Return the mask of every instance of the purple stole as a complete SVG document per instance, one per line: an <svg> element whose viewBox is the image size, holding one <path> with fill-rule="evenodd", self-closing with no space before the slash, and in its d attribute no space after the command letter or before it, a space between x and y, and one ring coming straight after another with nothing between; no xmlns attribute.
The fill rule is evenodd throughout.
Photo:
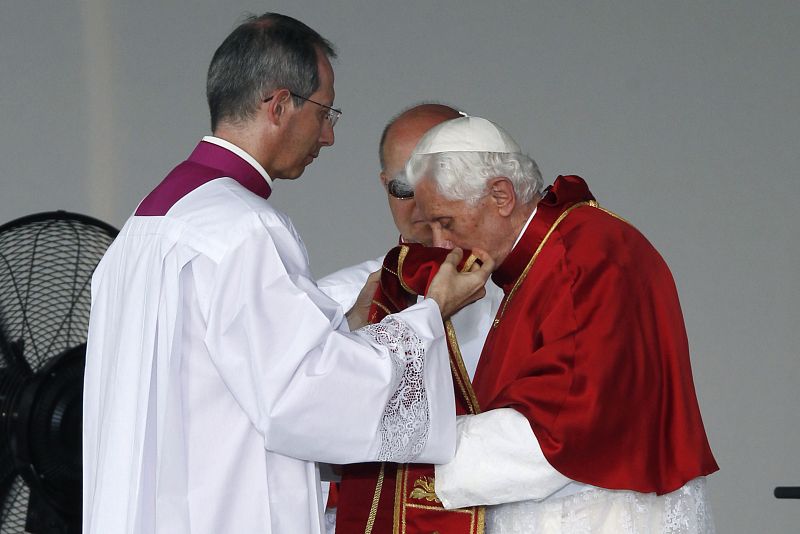
<svg viewBox="0 0 800 534"><path fill-rule="evenodd" d="M186 195L207 182L223 177L230 177L252 192L266 199L271 195L271 188L262 175L249 163L239 156L227 149L206 141L201 141L188 158L173 169L164 179L140 204L135 212L135 216L164 216L173 205Z"/></svg>

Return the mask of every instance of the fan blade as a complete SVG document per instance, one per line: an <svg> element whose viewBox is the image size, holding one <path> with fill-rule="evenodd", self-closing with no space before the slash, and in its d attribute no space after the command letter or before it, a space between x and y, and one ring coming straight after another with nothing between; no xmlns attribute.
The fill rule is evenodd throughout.
<svg viewBox="0 0 800 534"><path fill-rule="evenodd" d="M24 358L23 343L22 339L13 342L7 337L5 323L0 310L0 356L3 356L0 360L0 371L5 367L27 378L33 374L32 369L28 361Z"/></svg>
<svg viewBox="0 0 800 534"><path fill-rule="evenodd" d="M5 367L9 359L10 346L10 342L6 333L6 327L3 318L2 314L2 310L0 310L0 368Z"/></svg>
<svg viewBox="0 0 800 534"><path fill-rule="evenodd" d="M7 345L5 351L5 357L7 364L7 368L16 372L16 374L20 375L25 378L32 376L34 373L28 361L24 356L23 339L18 339L18 340Z"/></svg>

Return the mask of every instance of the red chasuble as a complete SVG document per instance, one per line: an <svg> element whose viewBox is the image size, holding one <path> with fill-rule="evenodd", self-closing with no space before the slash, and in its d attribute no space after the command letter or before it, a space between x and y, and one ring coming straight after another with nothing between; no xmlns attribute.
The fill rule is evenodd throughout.
<svg viewBox="0 0 800 534"><path fill-rule="evenodd" d="M443 508L434 491L434 467L426 464L363 463L344 466L338 492L336 530L337 534L404 534L437 532L441 534L482 534L484 530L484 507L474 507L448 511ZM418 295L425 295L429 285L449 251L415 244L404 244L391 250L384 259L379 288L376 292L369 315L369 323L378 322L387 315L402 310L416 302ZM480 413L460 352L452 325L448 319L445 324L456 397L456 411L459 415ZM475 260L471 255L458 266L462 270L468 269Z"/></svg>
<svg viewBox="0 0 800 534"><path fill-rule="evenodd" d="M547 192L524 235L492 277L506 294L487 338L472 385L483 410L511 407L526 416L550 465L573 480L605 488L664 494L676 490L692 479L718 470L703 427L693 383L686 333L674 281L663 259L642 234L622 219L598 207L584 181L576 176L561 176Z"/></svg>

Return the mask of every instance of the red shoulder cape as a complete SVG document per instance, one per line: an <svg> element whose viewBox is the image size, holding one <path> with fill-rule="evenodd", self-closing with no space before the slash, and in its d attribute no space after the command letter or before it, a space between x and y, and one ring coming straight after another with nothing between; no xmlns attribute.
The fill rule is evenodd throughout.
<svg viewBox="0 0 800 534"><path fill-rule="evenodd" d="M675 285L666 264L649 242L632 225L597 207L584 181L576 176L560 177L538 205L536 214L522 238L492 277L507 292L484 347L472 386L483 410L511 407L526 415L550 465L573 480L601 487L664 494L678 489L689 480L718 470L707 441L693 385L686 334Z"/></svg>

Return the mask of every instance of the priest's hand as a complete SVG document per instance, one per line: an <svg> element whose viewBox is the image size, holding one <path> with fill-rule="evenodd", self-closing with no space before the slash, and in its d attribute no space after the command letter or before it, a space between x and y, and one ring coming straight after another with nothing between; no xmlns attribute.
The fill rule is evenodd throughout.
<svg viewBox="0 0 800 534"><path fill-rule="evenodd" d="M379 286L381 271L379 270L370 274L364 286L360 292L352 308L347 312L346 317L350 330L353 331L364 326L368 323L368 317L370 308L376 291Z"/></svg>
<svg viewBox="0 0 800 534"><path fill-rule="evenodd" d="M486 294L485 285L494 268L494 260L485 252L475 248L472 252L480 259L473 264L467 272L459 272L457 267L463 255L462 249L454 248L448 255L431 283L426 296L435 300L439 306L443 320L447 319L463 307L480 299Z"/></svg>

